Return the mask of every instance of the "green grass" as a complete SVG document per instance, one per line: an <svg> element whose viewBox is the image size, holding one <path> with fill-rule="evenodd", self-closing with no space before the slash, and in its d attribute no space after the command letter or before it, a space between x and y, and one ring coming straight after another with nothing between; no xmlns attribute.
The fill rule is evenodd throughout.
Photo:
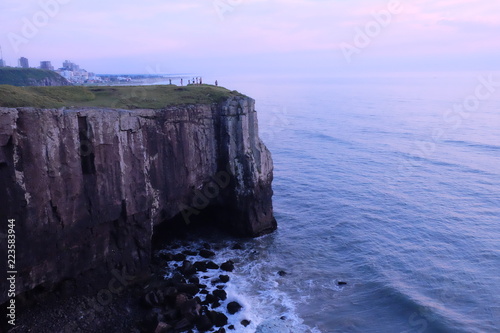
<svg viewBox="0 0 500 333"><path fill-rule="evenodd" d="M57 73L49 70L45 70L32 68L20 68L2 67L0 70L0 85L6 84L16 86L28 86L33 85L32 81L40 81L47 78L55 82L63 84L66 80Z"/></svg>
<svg viewBox="0 0 500 333"><path fill-rule="evenodd" d="M236 91L230 91L224 88L207 85L193 85L182 87L171 85L133 86L95 86L91 87L73 86L39 87L17 87L6 85L0 85L0 106L7 107L28 107L26 106L45 108L72 107L98 107L132 109L144 108L151 109L161 109L171 105L194 104L209 104L222 102L231 96L244 96Z"/></svg>

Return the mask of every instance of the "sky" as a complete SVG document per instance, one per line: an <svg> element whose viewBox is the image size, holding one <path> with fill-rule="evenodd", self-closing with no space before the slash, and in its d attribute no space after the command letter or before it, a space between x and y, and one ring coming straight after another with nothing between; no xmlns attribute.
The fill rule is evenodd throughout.
<svg viewBox="0 0 500 333"><path fill-rule="evenodd" d="M123 73L271 73L338 73L418 71L500 70L500 2L495 0L230 0L21 0L0 0L0 44L5 62L11 66L17 66L17 59L22 56L29 59L31 67L38 67L41 60L50 60L57 69L67 58L91 72L116 74Z"/></svg>

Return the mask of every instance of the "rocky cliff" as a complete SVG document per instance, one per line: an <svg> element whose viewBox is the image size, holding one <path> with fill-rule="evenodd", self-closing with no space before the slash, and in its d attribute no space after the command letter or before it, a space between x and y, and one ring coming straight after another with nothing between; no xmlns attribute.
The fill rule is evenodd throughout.
<svg viewBox="0 0 500 333"><path fill-rule="evenodd" d="M139 275L147 270L151 257L151 241L154 233L171 233L175 221L188 225L200 220L209 223L214 219L222 226L241 236L256 236L273 231L277 227L272 210L272 160L269 152L258 137L257 118L252 98L232 96L222 102L168 107L164 109L139 109L133 110L83 107L50 109L0 107L0 181L1 257L6 258L7 219L15 219L16 245L17 295L41 286L47 288L67 279L90 288L97 288L100 282L107 283L113 270L126 270L128 274ZM7 301L7 286L5 279L1 284L0 303ZM7 271L4 259L0 270Z"/></svg>

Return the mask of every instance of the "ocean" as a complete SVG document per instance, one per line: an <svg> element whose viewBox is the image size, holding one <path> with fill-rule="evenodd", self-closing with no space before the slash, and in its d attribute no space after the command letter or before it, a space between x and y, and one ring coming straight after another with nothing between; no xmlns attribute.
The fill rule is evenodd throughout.
<svg viewBox="0 0 500 333"><path fill-rule="evenodd" d="M217 78L220 85L237 90L255 99L261 137L272 153L274 164L274 209L279 228L275 233L251 240L242 240L243 250L230 250L235 240L220 238L211 241L219 244L218 261L233 259L236 267L228 284L228 302L235 299L244 306L242 312L229 317L237 332L421 332L500 332L500 73L438 73L416 74L407 73L394 75L320 76L229 76ZM251 321L245 328L240 323L243 318Z"/></svg>

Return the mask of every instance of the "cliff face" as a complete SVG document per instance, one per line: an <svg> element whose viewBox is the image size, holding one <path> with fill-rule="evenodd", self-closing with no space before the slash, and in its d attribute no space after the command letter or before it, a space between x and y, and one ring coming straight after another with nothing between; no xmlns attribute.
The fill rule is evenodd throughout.
<svg viewBox="0 0 500 333"><path fill-rule="evenodd" d="M269 152L258 137L257 120L253 99L243 97L232 97L222 103L210 105L193 105L156 110L149 109L125 110L92 108L50 109L20 108L0 108L0 218L2 222L0 256L6 258L6 220L16 219L16 244L17 294L28 291L40 285L51 285L68 279L89 285L94 281L109 279L112 269L125 270L133 276L147 270L151 256L151 241L154 231L168 233L173 219L188 224L208 211L214 212L225 227L241 236L256 236L275 230L276 224L272 210L272 160ZM1 281L0 303L6 301L7 281Z"/></svg>

